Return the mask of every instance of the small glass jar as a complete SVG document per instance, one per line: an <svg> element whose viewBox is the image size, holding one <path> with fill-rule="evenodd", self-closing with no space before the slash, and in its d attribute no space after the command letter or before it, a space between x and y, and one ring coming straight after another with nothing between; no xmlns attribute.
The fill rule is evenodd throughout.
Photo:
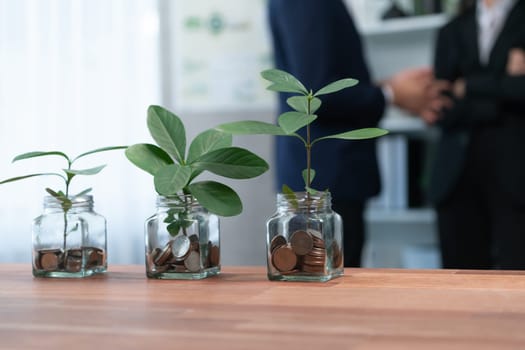
<svg viewBox="0 0 525 350"><path fill-rule="evenodd" d="M157 212L145 221L145 237L146 273L149 278L168 279L201 279L218 274L220 270L220 245L219 220L217 216L210 213L198 203L196 199L190 195L183 195L179 196L157 196Z"/></svg>
<svg viewBox="0 0 525 350"><path fill-rule="evenodd" d="M343 240L342 221L341 216L331 209L331 195L327 192L321 192L315 195L304 192L292 194L277 194L277 211L267 222L267 267L269 280L300 281L327 281L344 274L343 261Z"/></svg>
<svg viewBox="0 0 525 350"><path fill-rule="evenodd" d="M34 219L32 228L33 262L32 272L35 277L85 277L106 272L107 268L107 261L106 257L107 247L106 218L93 211L93 197L89 195L71 198L71 205L69 209L64 208L63 203L54 197L48 195L44 199L44 209L42 215Z"/></svg>

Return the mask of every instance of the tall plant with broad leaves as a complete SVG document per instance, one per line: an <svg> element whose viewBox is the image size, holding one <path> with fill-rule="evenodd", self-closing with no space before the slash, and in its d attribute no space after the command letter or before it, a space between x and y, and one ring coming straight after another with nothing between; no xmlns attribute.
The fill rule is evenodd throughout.
<svg viewBox="0 0 525 350"><path fill-rule="evenodd" d="M269 166L263 159L246 149L232 146L232 135L212 129L203 132L196 136L186 151L186 134L184 125L181 119L173 113L162 107L153 105L148 108L147 117L147 126L157 145L145 143L136 144L129 147L125 153L128 159L139 168L153 175L155 189L158 194L179 200L182 206L187 205L188 195L196 199L198 203L211 212L221 216L234 216L242 213L242 203L240 198L234 190L226 185L215 181L194 181L204 170L226 178L237 179L247 179L256 177L267 171ZM185 228L187 211L177 212L168 212L167 224L169 233L173 236L177 234L180 228Z"/></svg>
<svg viewBox="0 0 525 350"><path fill-rule="evenodd" d="M88 151L73 158L60 151L35 151L22 154L15 157L12 162L33 158L52 156L58 156L64 158L67 163L67 167L62 169L63 173L55 172L36 173L15 177L0 181L0 185L25 179L34 177L47 176L58 176L65 182L64 190L54 190L50 188L45 188L45 191L59 202L62 208L64 221L63 236L63 247L65 252L67 244L67 235L75 230L70 231L68 227L68 219L67 215L73 204L76 199L91 192L92 188L85 189L78 193L73 195L70 194L70 188L72 180L78 175L96 175L107 165L102 165L85 169L74 169L73 164L79 159L92 154L108 151L127 148L127 146L111 146Z"/></svg>
<svg viewBox="0 0 525 350"><path fill-rule="evenodd" d="M359 140L375 138L388 134L386 130L378 128L369 128L357 129L315 139L311 139L311 125L318 117L316 113L323 103L320 96L330 94L357 85L358 81L350 78L338 80L329 84L315 92L307 88L296 78L287 72L276 69L262 71L261 76L270 82L268 90L285 93L296 94L287 99L287 103L293 110L281 114L278 118L278 125L257 121L241 121L223 124L216 129L235 135L261 134L296 137L305 145L306 167L302 172L306 193L309 195L318 192L311 186L316 173L311 166L311 151L314 145L321 141L330 139L353 140ZM283 184L283 193L293 196L294 192L285 184ZM306 128L305 137L301 136L298 132L301 128Z"/></svg>

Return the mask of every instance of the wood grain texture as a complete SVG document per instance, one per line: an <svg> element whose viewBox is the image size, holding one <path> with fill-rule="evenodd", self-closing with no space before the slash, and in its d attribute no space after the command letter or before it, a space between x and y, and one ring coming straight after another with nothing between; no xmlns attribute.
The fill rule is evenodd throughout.
<svg viewBox="0 0 525 350"><path fill-rule="evenodd" d="M146 280L143 266L111 266L106 276L79 280L33 279L28 265L0 265L0 349L262 349L525 349L525 272L429 270L347 269L344 277L325 283L271 282L266 279L266 270L261 267L223 267L222 275L199 281Z"/></svg>

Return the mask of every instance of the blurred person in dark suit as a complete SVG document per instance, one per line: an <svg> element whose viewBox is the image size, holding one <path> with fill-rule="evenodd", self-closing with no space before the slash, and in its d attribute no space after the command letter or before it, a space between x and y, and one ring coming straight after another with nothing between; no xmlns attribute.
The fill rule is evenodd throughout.
<svg viewBox="0 0 525 350"><path fill-rule="evenodd" d="M449 80L452 85L453 106L426 121L438 125L441 131L433 167L429 190L429 198L436 205L443 268L494 269L525 269L525 162L521 153L525 148L525 46L525 0L476 0L463 2L461 12L439 31L435 55L435 74L437 78Z"/></svg>
<svg viewBox="0 0 525 350"><path fill-rule="evenodd" d="M323 104L317 113L318 117L312 129L312 138L359 128L376 127L388 104L392 103L416 115L423 115L428 119L434 118L443 100L431 83L433 76L431 70L425 68L402 71L382 83L372 82L363 52L361 39L350 13L342 0L269 0L269 17L273 41L276 68L289 72L314 91L338 79L351 78L359 80L358 85L331 95L323 96ZM330 189L333 200L333 209L343 217L345 266L360 266L365 234L363 213L367 199L380 193L380 180L374 140L354 142L335 140L318 143L312 150L312 168L319 170L315 179L315 188ZM305 147L294 138L278 137L276 141L277 185L287 184L296 192L304 189L301 171L306 168L306 160L302 157ZM280 92L279 101L279 113L291 110L285 100L291 95Z"/></svg>

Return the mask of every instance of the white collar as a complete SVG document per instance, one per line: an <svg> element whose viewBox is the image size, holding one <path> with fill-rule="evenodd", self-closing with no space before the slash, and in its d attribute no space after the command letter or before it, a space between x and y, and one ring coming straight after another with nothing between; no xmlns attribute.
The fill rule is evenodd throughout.
<svg viewBox="0 0 525 350"><path fill-rule="evenodd" d="M486 19L487 17L491 17L496 16L500 18L505 18L513 7L517 0L496 0L490 8L486 6L483 0L478 0L477 13L479 19Z"/></svg>

